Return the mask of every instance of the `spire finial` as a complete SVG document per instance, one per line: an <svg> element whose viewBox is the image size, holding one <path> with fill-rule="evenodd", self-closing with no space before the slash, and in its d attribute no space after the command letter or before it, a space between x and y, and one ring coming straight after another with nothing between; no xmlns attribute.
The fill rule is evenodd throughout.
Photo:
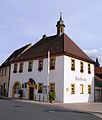
<svg viewBox="0 0 102 120"><path fill-rule="evenodd" d="M62 12L60 10L60 18L58 22L57 20L57 26L56 24L57 30L57 35L59 36L64 33L64 26L65 28L64 21L62 19Z"/></svg>
<svg viewBox="0 0 102 120"><path fill-rule="evenodd" d="M62 11L60 11L60 20L62 20Z"/></svg>

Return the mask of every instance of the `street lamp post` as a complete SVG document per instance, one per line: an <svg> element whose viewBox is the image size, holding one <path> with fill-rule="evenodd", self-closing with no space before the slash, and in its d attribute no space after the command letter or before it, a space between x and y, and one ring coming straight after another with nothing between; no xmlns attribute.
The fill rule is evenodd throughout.
<svg viewBox="0 0 102 120"><path fill-rule="evenodd" d="M48 65L47 76L47 98L49 101L49 80L50 68L50 51L48 51L48 62L47 67Z"/></svg>

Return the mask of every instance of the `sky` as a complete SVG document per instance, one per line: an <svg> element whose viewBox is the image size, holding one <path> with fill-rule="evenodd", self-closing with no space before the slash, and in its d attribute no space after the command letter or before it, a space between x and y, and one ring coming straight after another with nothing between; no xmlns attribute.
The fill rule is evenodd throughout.
<svg viewBox="0 0 102 120"><path fill-rule="evenodd" d="M45 34L48 36L55 35L57 31L56 30L56 24L59 19L59 15L61 10L63 14L63 18L65 25L65 33L83 50L94 60L95 60L97 56L99 59L100 64L102 65L102 0L0 0L0 63L1 65L3 61L5 61L8 56L15 50L25 45L30 43L34 44L42 38L43 34Z"/></svg>

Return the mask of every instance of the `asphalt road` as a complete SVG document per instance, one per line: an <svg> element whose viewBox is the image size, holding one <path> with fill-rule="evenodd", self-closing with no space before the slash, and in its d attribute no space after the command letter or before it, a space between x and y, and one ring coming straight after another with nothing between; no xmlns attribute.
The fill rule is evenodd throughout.
<svg viewBox="0 0 102 120"><path fill-rule="evenodd" d="M25 103L16 101L6 100L0 100L0 120L102 120L102 119L99 118L91 114L75 111L67 110L69 109L64 109L56 107L50 106L42 105L31 103Z"/></svg>

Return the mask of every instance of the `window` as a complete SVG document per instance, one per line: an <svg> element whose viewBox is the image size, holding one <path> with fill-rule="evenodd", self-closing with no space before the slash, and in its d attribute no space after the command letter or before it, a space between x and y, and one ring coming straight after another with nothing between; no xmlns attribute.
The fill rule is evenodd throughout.
<svg viewBox="0 0 102 120"><path fill-rule="evenodd" d="M88 94L91 94L91 85L88 85Z"/></svg>
<svg viewBox="0 0 102 120"><path fill-rule="evenodd" d="M83 67L83 62L80 62L80 72L83 73L84 72Z"/></svg>
<svg viewBox="0 0 102 120"><path fill-rule="evenodd" d="M75 71L75 60L73 59L71 59L71 70L74 71Z"/></svg>
<svg viewBox="0 0 102 120"><path fill-rule="evenodd" d="M22 84L22 88L24 88L24 84Z"/></svg>
<svg viewBox="0 0 102 120"><path fill-rule="evenodd" d="M43 83L38 83L38 93L43 93Z"/></svg>
<svg viewBox="0 0 102 120"><path fill-rule="evenodd" d="M23 72L23 63L20 63L19 70L20 73Z"/></svg>
<svg viewBox="0 0 102 120"><path fill-rule="evenodd" d="M7 68L5 68L5 77L7 74Z"/></svg>
<svg viewBox="0 0 102 120"><path fill-rule="evenodd" d="M17 82L14 86L14 92L15 94L19 94L20 86L19 82L18 84Z"/></svg>
<svg viewBox="0 0 102 120"><path fill-rule="evenodd" d="M2 76L3 78L4 70L4 69L2 69Z"/></svg>
<svg viewBox="0 0 102 120"><path fill-rule="evenodd" d="M27 88L27 82L24 83L24 88Z"/></svg>
<svg viewBox="0 0 102 120"><path fill-rule="evenodd" d="M71 94L75 94L75 84L71 84Z"/></svg>
<svg viewBox="0 0 102 120"><path fill-rule="evenodd" d="M55 68L55 58L51 58L50 61L50 70L54 70Z"/></svg>
<svg viewBox="0 0 102 120"><path fill-rule="evenodd" d="M22 84L22 88L25 88L26 90L27 86L27 82L26 82Z"/></svg>
<svg viewBox="0 0 102 120"><path fill-rule="evenodd" d="M62 34L64 30L63 27L60 27L60 28Z"/></svg>
<svg viewBox="0 0 102 120"><path fill-rule="evenodd" d="M84 85L82 84L80 84L80 94L83 94L84 92Z"/></svg>
<svg viewBox="0 0 102 120"><path fill-rule="evenodd" d="M91 67L89 63L88 65L88 72L90 75L91 71Z"/></svg>
<svg viewBox="0 0 102 120"><path fill-rule="evenodd" d="M1 69L0 71L0 78L1 76Z"/></svg>
<svg viewBox="0 0 102 120"><path fill-rule="evenodd" d="M55 91L55 83L50 83L50 91Z"/></svg>
<svg viewBox="0 0 102 120"><path fill-rule="evenodd" d="M28 64L28 72L31 72L33 67L33 62L31 60Z"/></svg>
<svg viewBox="0 0 102 120"><path fill-rule="evenodd" d="M14 63L14 71L12 72L17 73L18 66L17 62L15 65Z"/></svg>
<svg viewBox="0 0 102 120"><path fill-rule="evenodd" d="M38 65L38 70L41 71L43 70L43 60L39 60Z"/></svg>

